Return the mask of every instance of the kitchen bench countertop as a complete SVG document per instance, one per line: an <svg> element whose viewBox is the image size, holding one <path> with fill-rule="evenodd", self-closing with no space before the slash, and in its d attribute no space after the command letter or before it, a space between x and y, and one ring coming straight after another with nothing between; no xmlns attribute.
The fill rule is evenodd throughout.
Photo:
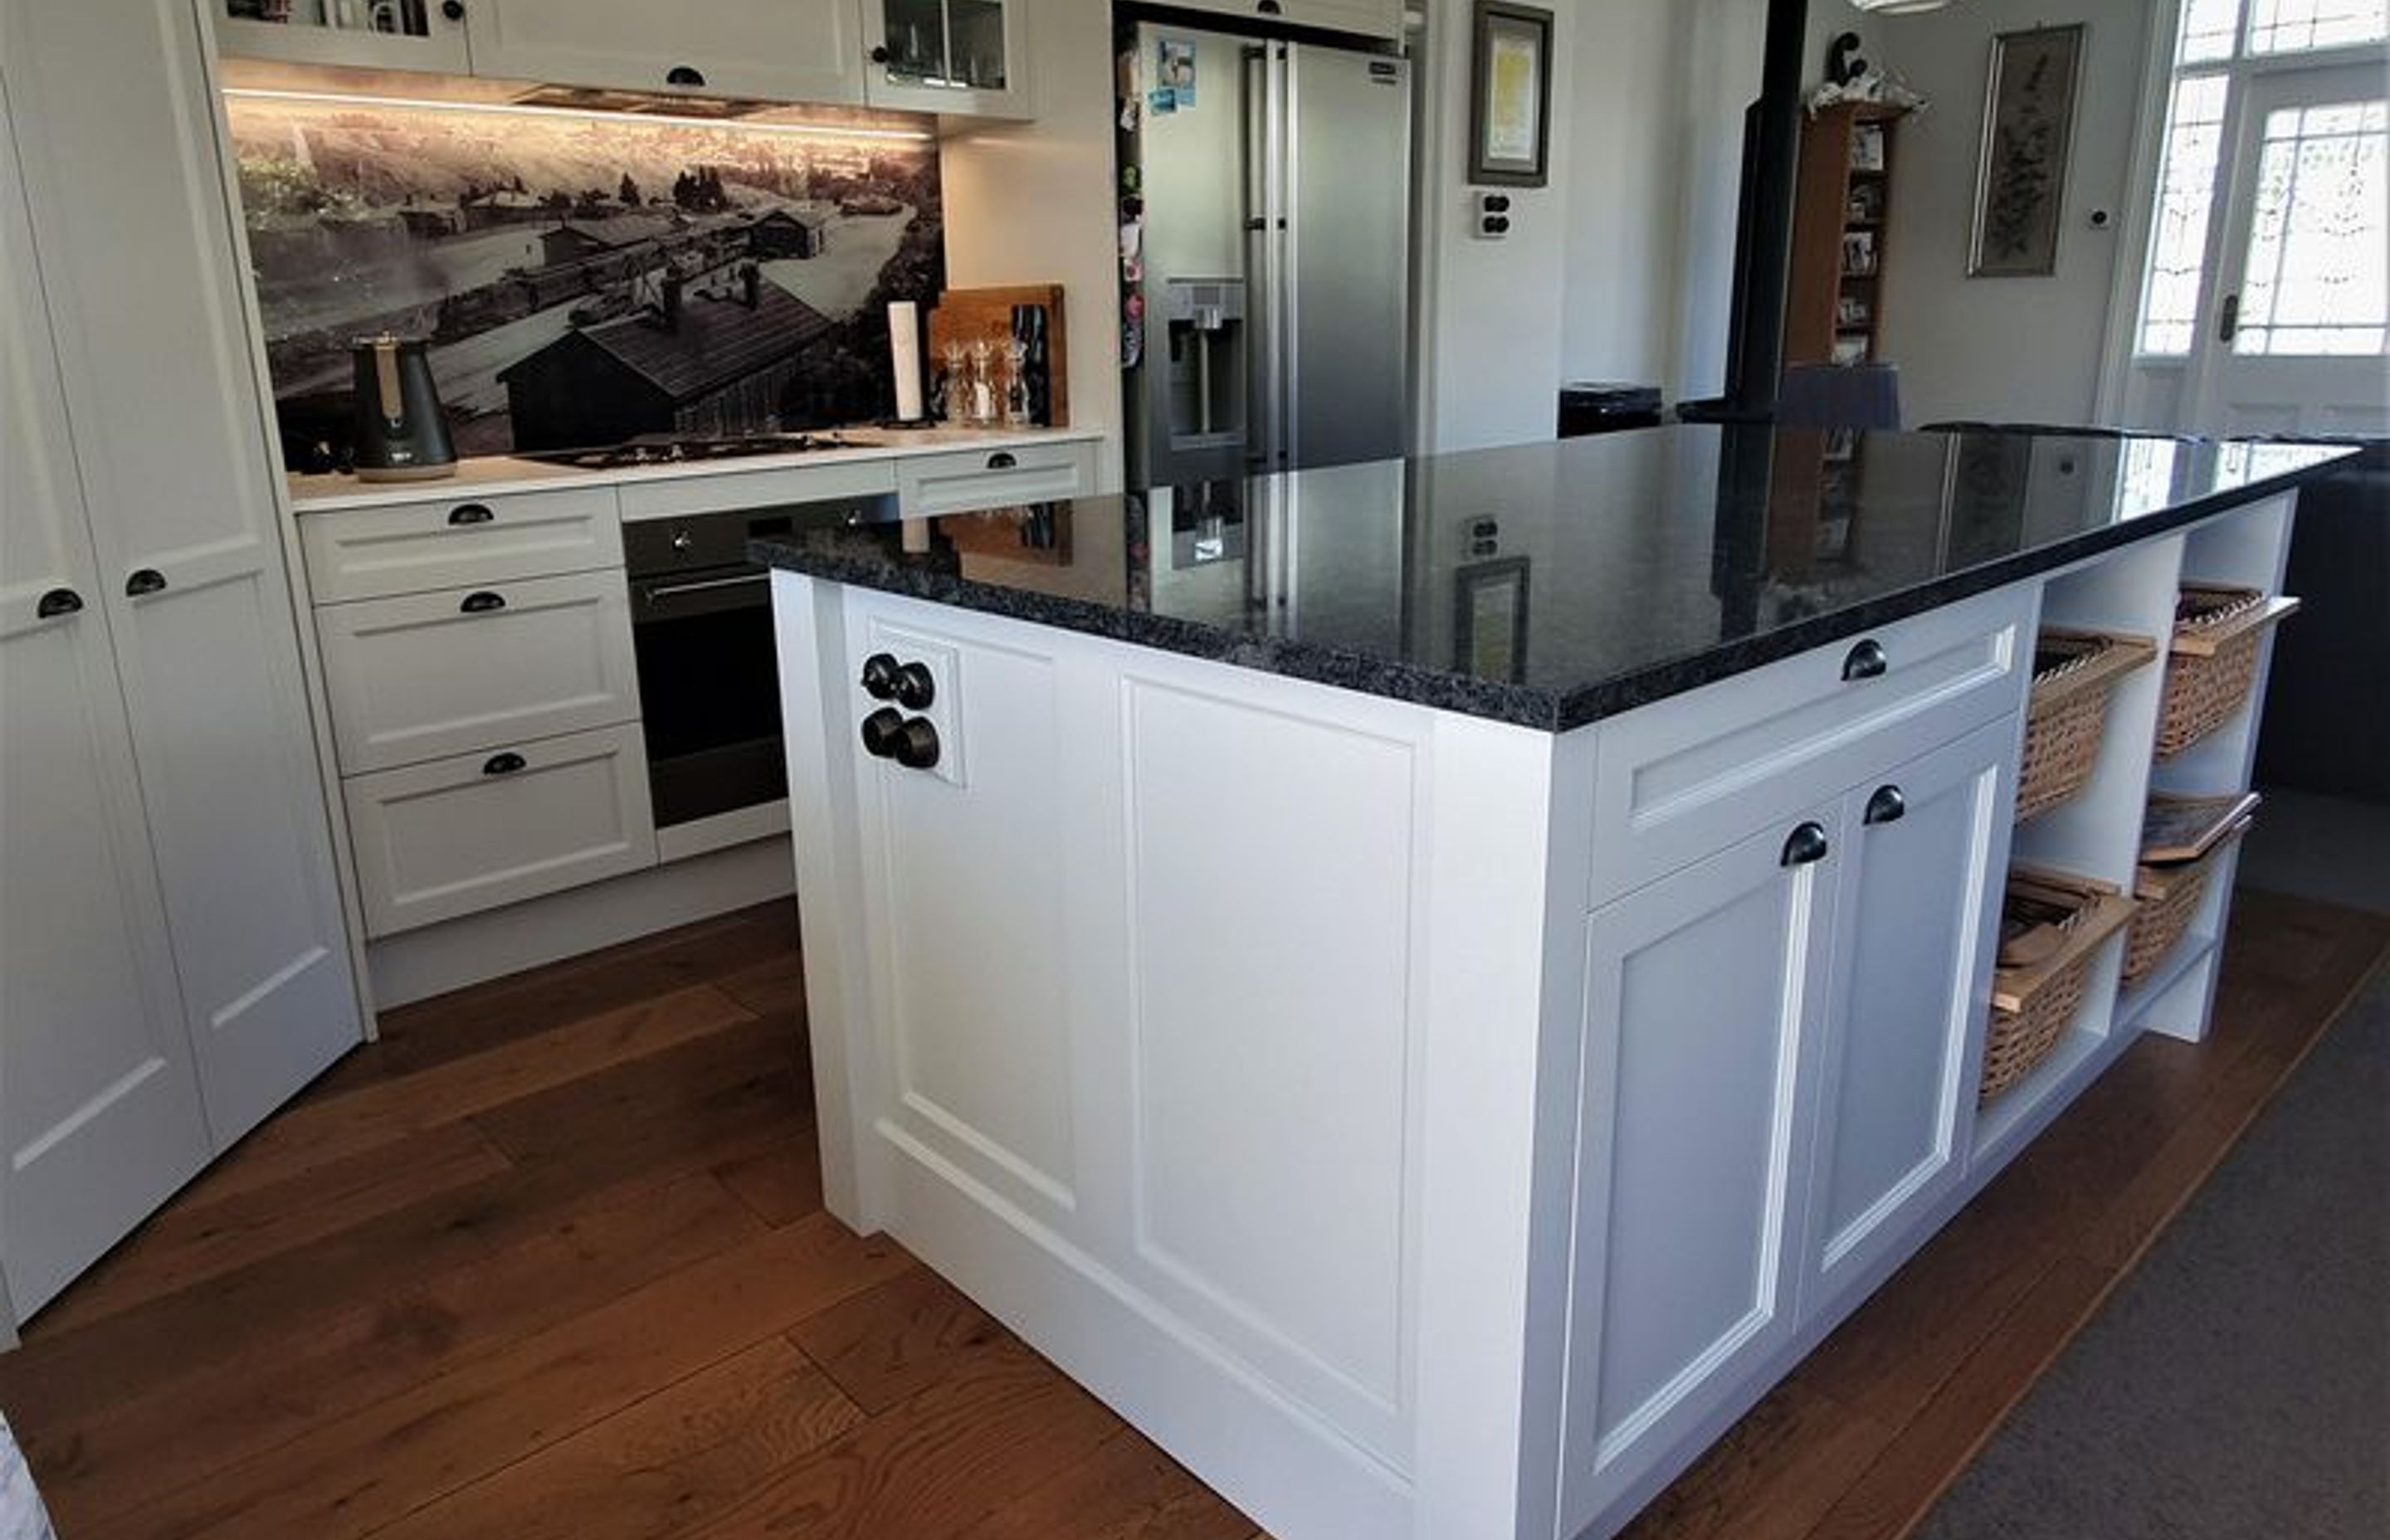
<svg viewBox="0 0 2390 1540"><path fill-rule="evenodd" d="M824 525L753 545L755 557L777 568L1546 730L1566 730L2286 491L2353 452L2332 446L2003 432L1864 434L1857 490L1839 509L1773 468L1815 466L1824 444L1816 431L1673 424L1615 434L932 519Z"/></svg>
<svg viewBox="0 0 2390 1540"><path fill-rule="evenodd" d="M573 485L611 485L865 462L956 451L994 450L1028 444L1099 440L1105 435L1100 428L971 429L940 425L907 428L863 427L813 430L814 436L844 440L842 446L791 453L601 469L585 468L513 456L476 456L459 460L454 475L417 481L366 482L351 474L291 474L288 479L294 511L302 514L418 502L456 494L488 495Z"/></svg>

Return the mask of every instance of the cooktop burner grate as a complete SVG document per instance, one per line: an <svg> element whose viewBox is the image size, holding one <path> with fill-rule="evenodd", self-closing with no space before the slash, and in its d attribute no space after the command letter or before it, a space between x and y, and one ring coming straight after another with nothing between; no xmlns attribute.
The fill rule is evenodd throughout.
<svg viewBox="0 0 2390 1540"><path fill-rule="evenodd" d="M765 456L796 454L861 447L835 433L814 434L793 433L716 439L637 439L615 445L579 450L518 452L516 458L586 469L611 469L703 462Z"/></svg>

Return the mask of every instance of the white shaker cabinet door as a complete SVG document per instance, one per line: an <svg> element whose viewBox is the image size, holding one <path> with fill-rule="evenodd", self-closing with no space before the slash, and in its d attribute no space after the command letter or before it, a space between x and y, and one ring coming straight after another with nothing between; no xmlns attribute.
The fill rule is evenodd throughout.
<svg viewBox="0 0 2390 1540"><path fill-rule="evenodd" d="M2016 724L2011 716L1856 788L1844 806L1846 847L1822 1068L1809 1240L1805 1250L1814 1299L1822 1299L1893 1245L1915 1236L1914 1217L1945 1195L1963 1175L2013 800L2011 777Z"/></svg>
<svg viewBox="0 0 2390 1540"><path fill-rule="evenodd" d="M11 106L99 569L97 587L112 634L192 1044L215 1140L225 1147L359 1039L360 1022L336 886L328 820L302 679L263 411L242 322L244 307L198 18L185 0L84 0L73 5L7 6L6 56L42 63L10 76Z"/></svg>
<svg viewBox="0 0 2390 1540"><path fill-rule="evenodd" d="M886 660L922 671L931 693L925 706L873 697L852 677L845 682L844 744L854 759L866 926L889 1114L882 1124L905 1148L949 1162L1056 1229L1072 1230L1079 1174L1071 1109L1070 977L1075 965L1061 853L1067 818L1058 658L1041 648L1042 635L1016 627L1003 634L962 617L877 595L844 589L848 656ZM867 753L861 737L864 721L882 712L903 719L938 751L932 765Z"/></svg>
<svg viewBox="0 0 2390 1540"><path fill-rule="evenodd" d="M864 93L865 58L857 0L705 0L694 5L659 5L650 0L469 0L468 30L475 74L595 87L822 103L861 103Z"/></svg>
<svg viewBox="0 0 2390 1540"><path fill-rule="evenodd" d="M0 1275L19 1315L37 1309L201 1167L210 1151L145 836L127 731L52 355L13 146L0 134ZM0 86L0 128L10 105Z"/></svg>
<svg viewBox="0 0 2390 1540"><path fill-rule="evenodd" d="M1797 1327L1802 1170L1809 1148L1808 1083L1824 1002L1827 952L1839 857L1835 812L1821 807L1599 910L1588 922L1585 1041L1564 1392L1561 1534L1578 1532L1790 1341Z"/></svg>

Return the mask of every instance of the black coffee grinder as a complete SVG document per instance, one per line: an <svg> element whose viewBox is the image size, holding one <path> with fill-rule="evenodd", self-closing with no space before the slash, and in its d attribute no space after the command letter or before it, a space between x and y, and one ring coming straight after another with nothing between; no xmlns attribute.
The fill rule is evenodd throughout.
<svg viewBox="0 0 2390 1540"><path fill-rule="evenodd" d="M384 334L357 340L353 346L354 375L355 473L362 481L397 481L439 479L454 473L456 455L430 370L425 342Z"/></svg>

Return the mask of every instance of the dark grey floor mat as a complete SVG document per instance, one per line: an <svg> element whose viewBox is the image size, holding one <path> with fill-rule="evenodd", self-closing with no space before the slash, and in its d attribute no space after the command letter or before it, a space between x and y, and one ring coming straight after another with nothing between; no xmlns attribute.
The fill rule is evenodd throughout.
<svg viewBox="0 0 2390 1540"><path fill-rule="evenodd" d="M2390 969L2379 970L2219 1168L1914 1533L1917 1540L2377 1540L2390 1535Z"/></svg>

